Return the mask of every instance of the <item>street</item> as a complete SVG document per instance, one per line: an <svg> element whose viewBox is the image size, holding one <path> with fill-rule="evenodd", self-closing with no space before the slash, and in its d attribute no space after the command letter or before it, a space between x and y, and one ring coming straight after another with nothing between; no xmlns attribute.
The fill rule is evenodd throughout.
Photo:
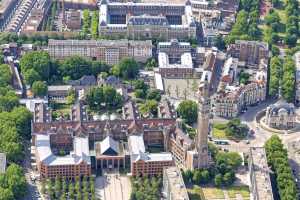
<svg viewBox="0 0 300 200"><path fill-rule="evenodd" d="M25 158L23 162L23 168L25 173L25 177L28 185L28 188L27 193L23 199L24 200L37 200L41 199L36 183L32 181L32 176L34 172L32 169L31 164L31 147L29 142L25 142L24 146L25 154Z"/></svg>

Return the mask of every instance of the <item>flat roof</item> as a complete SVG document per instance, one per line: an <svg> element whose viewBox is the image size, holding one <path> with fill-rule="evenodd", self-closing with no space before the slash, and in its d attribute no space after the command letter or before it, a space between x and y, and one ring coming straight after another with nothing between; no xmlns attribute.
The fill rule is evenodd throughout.
<svg viewBox="0 0 300 200"><path fill-rule="evenodd" d="M0 173L4 173L6 170L6 163L7 165L6 158L6 154L4 153L0 153Z"/></svg>
<svg viewBox="0 0 300 200"><path fill-rule="evenodd" d="M250 179L256 182L254 183L256 184L251 187L256 187L256 194L252 194L257 196L258 200L273 200L272 185L271 187L270 174L269 176L270 170L268 166L265 150L263 147L251 147L250 150L250 156L252 160L254 177L254 179Z"/></svg>
<svg viewBox="0 0 300 200"><path fill-rule="evenodd" d="M171 192L171 199L178 200L189 200L189 198L188 193L183 180L180 170L176 167L169 167L164 169L164 178L166 178L169 184L168 183L170 194Z"/></svg>
<svg viewBox="0 0 300 200"><path fill-rule="evenodd" d="M143 137L142 135L132 135L128 137L128 141L129 149L131 155L134 154L144 153L145 151L145 147Z"/></svg>
<svg viewBox="0 0 300 200"><path fill-rule="evenodd" d="M89 149L88 138L78 137L74 137L73 142L73 150L69 155L63 156L57 156L52 153L50 143L50 135L45 135L37 134L36 137L36 151L38 155L40 161L49 166L64 165L75 165L79 164L84 161L88 164L90 164L91 163L89 155Z"/></svg>

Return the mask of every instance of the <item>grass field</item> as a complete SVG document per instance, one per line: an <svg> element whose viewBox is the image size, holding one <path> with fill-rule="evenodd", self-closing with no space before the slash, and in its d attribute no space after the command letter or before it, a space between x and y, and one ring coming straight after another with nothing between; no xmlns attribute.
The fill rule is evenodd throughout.
<svg viewBox="0 0 300 200"><path fill-rule="evenodd" d="M249 187L247 186L232 186L224 188L208 187L200 187L196 185L194 185L193 188L188 189L189 198L192 200L221 200L225 199L225 195L224 192L226 191L230 199L234 200L236 199L236 195L240 194L243 198L243 200L249 200L250 198L250 194Z"/></svg>
<svg viewBox="0 0 300 200"><path fill-rule="evenodd" d="M222 189L218 188L210 187L206 187L204 188L203 186L202 190L204 194L205 198L205 199L209 200L210 199L224 199L225 197L223 192Z"/></svg>
<svg viewBox="0 0 300 200"><path fill-rule="evenodd" d="M242 197L246 199L250 198L250 192L248 187L246 186L231 186L233 187L226 188L227 192L228 192L228 196L231 198L235 198L237 194L241 194Z"/></svg>
<svg viewBox="0 0 300 200"><path fill-rule="evenodd" d="M213 126L213 138L216 139L227 139L225 131L226 127L226 124L216 123Z"/></svg>

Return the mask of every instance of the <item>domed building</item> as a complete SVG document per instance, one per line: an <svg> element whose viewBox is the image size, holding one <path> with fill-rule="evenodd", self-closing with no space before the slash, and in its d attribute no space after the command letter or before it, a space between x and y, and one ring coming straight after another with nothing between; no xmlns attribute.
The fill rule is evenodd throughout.
<svg viewBox="0 0 300 200"><path fill-rule="evenodd" d="M296 123L296 114L294 104L290 103L287 103L284 99L280 98L279 101L272 105L271 105L267 108L265 121L268 126L272 128L281 129L290 129L295 127Z"/></svg>

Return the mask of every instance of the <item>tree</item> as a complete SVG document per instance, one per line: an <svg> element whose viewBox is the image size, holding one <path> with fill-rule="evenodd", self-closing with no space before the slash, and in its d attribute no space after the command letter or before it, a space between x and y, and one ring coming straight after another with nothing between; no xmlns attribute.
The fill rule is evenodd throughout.
<svg viewBox="0 0 300 200"><path fill-rule="evenodd" d="M98 30L99 16L99 12L95 11L94 11L92 15L91 24L91 33L93 38L96 39L98 36Z"/></svg>
<svg viewBox="0 0 300 200"><path fill-rule="evenodd" d="M76 97L76 91L73 89L72 89L68 91L68 95L66 99L67 99L67 104L71 105L75 103Z"/></svg>
<svg viewBox="0 0 300 200"><path fill-rule="evenodd" d="M180 103L177 109L177 112L180 117L186 121L190 125L197 121L198 113L198 107L196 102L189 100L185 100Z"/></svg>
<svg viewBox="0 0 300 200"><path fill-rule="evenodd" d="M0 67L0 87L1 87L5 86L4 87L11 84L12 78L12 73L10 69L10 66L5 64L1 64Z"/></svg>
<svg viewBox="0 0 300 200"><path fill-rule="evenodd" d="M61 193L62 186L60 177L58 176L56 176L55 180L55 184L54 189L55 187L55 195L57 199L60 197Z"/></svg>
<svg viewBox="0 0 300 200"><path fill-rule="evenodd" d="M294 98L295 88L295 64L292 58L291 57L287 57L284 61L283 68L282 87L283 96L288 102L292 102Z"/></svg>
<svg viewBox="0 0 300 200"><path fill-rule="evenodd" d="M19 98L14 91L8 88L0 88L0 111L10 111L15 107L19 105Z"/></svg>
<svg viewBox="0 0 300 200"><path fill-rule="evenodd" d="M83 11L83 28L82 30L84 35L85 35L89 34L90 30L91 22L90 11L86 9Z"/></svg>
<svg viewBox="0 0 300 200"><path fill-rule="evenodd" d="M5 63L4 59L4 55L2 54L0 54L0 64L4 64Z"/></svg>
<svg viewBox="0 0 300 200"><path fill-rule="evenodd" d="M158 105L157 101L153 100L146 100L146 102L145 103L140 105L140 108L139 108L142 114L145 115L149 114L155 116L157 116L157 109Z"/></svg>
<svg viewBox="0 0 300 200"><path fill-rule="evenodd" d="M284 39L285 43L290 47L295 47L296 43L297 43L297 39L298 39L296 34L293 34L287 33Z"/></svg>
<svg viewBox="0 0 300 200"><path fill-rule="evenodd" d="M133 59L131 58L123 58L119 63L112 68L112 73L117 76L121 77L125 79L134 79L138 75L139 69L138 63Z"/></svg>
<svg viewBox="0 0 300 200"><path fill-rule="evenodd" d="M153 58L149 58L146 63L146 67L145 65L146 70L153 70L153 68L156 68L158 64L157 63L155 59Z"/></svg>
<svg viewBox="0 0 300 200"><path fill-rule="evenodd" d="M25 78L26 83L30 84L37 80L36 79L37 77L41 79L38 80L44 81L48 81L50 76L50 72L52 69L52 63L50 57L48 53L44 51L34 51L27 53L22 57L20 61L20 65L22 73L26 75ZM27 79L33 77L36 80ZM27 72L27 71L33 69L34 71Z"/></svg>
<svg viewBox="0 0 300 200"><path fill-rule="evenodd" d="M235 118L231 120L227 123L227 128L225 130L226 135L235 139L241 139L245 137L248 133L249 129L248 129L247 125L241 124L240 119L236 118Z"/></svg>
<svg viewBox="0 0 300 200"><path fill-rule="evenodd" d="M27 139L31 137L31 127L32 113L25 107L21 106L19 107L15 107L9 114L10 121L14 123L13 124L16 128L17 132L19 135L20 136ZM1 113L0 114L0 122L3 121L7 120L7 118L2 116L1 117ZM4 113L2 113L3 115L7 115Z"/></svg>
<svg viewBox="0 0 300 200"><path fill-rule="evenodd" d="M68 190L69 198L70 200L74 200L75 199L74 192L74 187L72 181L71 183L70 181Z"/></svg>
<svg viewBox="0 0 300 200"><path fill-rule="evenodd" d="M216 186L220 187L222 185L223 181L222 174L217 174L214 179L214 182Z"/></svg>
<svg viewBox="0 0 300 200"><path fill-rule="evenodd" d="M220 35L216 35L218 36L214 38L214 44L218 49L223 50L226 48L226 44L223 37Z"/></svg>
<svg viewBox="0 0 300 200"><path fill-rule="evenodd" d="M287 152L282 143L280 139L277 135L273 135L265 144L265 147L268 163L271 166L272 170L275 174L276 179L275 183L275 187L277 186L280 198L281 199L283 200L298 199L297 188L294 180L293 177L291 168L289 164Z"/></svg>
<svg viewBox="0 0 300 200"><path fill-rule="evenodd" d="M275 56L271 58L270 65L270 73L269 90L269 95L273 96L278 93L279 83L280 78L282 75L282 63L279 57Z"/></svg>
<svg viewBox="0 0 300 200"><path fill-rule="evenodd" d="M26 194L27 186L27 185L23 171L21 167L15 164L11 164L7 169L6 173L5 174L8 187L12 192L14 196L14 199L17 199L24 196Z"/></svg>
<svg viewBox="0 0 300 200"><path fill-rule="evenodd" d="M91 62L82 57L78 56L71 56L73 57L66 58L59 66L59 70L62 76L65 77L69 77L73 80L76 80L80 78L85 75L91 75L92 72L91 67Z"/></svg>
<svg viewBox="0 0 300 200"><path fill-rule="evenodd" d="M242 159L240 155L238 153L234 152L229 152L227 153L223 152L219 152L216 156L216 163L219 167L221 164L225 164L228 168L229 167L233 169L237 169L242 163Z"/></svg>
<svg viewBox="0 0 300 200"><path fill-rule="evenodd" d="M147 94L147 97L146 98L150 100L154 100L159 101L161 100L161 94L159 90L155 89L154 90L150 90Z"/></svg>
<svg viewBox="0 0 300 200"><path fill-rule="evenodd" d="M46 95L48 91L48 87L47 86L44 82L40 81L35 81L32 85L32 91L35 96L37 96L42 97Z"/></svg>
<svg viewBox="0 0 300 200"><path fill-rule="evenodd" d="M9 188L4 188L0 187L0 200L14 200L14 196L12 192Z"/></svg>
<svg viewBox="0 0 300 200"><path fill-rule="evenodd" d="M30 86L36 81L42 80L42 79L38 72L33 69L30 69L24 72L24 77L27 85L31 85Z"/></svg>

